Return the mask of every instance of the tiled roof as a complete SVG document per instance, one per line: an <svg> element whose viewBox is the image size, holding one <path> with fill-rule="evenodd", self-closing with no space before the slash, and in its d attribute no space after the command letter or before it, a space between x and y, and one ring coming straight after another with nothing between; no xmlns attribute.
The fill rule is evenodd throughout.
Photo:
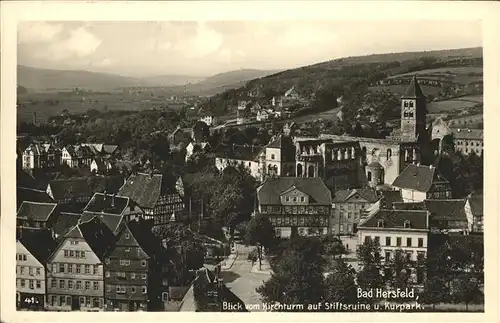
<svg viewBox="0 0 500 323"><path fill-rule="evenodd" d="M399 188L405 189L409 189L421 192L428 192L434 182L438 181L447 182L447 180L441 175L439 173L435 167L425 166L421 165L409 164L394 181L392 185Z"/></svg>
<svg viewBox="0 0 500 323"><path fill-rule="evenodd" d="M48 203L30 202L24 201L21 205L17 214L17 219L24 219L38 221L47 221L49 217L53 214L58 204L52 203Z"/></svg>
<svg viewBox="0 0 500 323"><path fill-rule="evenodd" d="M161 241L154 235L153 235L151 230L153 225L152 221L144 220L137 220L133 220L128 222L126 225L129 229L131 233L139 245L148 256L151 257L155 254L162 252L164 250L161 245Z"/></svg>
<svg viewBox="0 0 500 323"><path fill-rule="evenodd" d="M359 195L359 198L365 199L368 202L373 203L377 202L379 198L376 191L370 188L365 188L363 189L347 189L335 191L333 195L333 199L332 202L337 203L349 200L350 198L354 196Z"/></svg>
<svg viewBox="0 0 500 323"><path fill-rule="evenodd" d="M91 193L97 193L95 192L103 193L105 192L109 194L113 194L118 192L124 183L124 177L121 175L98 175L87 178L89 185Z"/></svg>
<svg viewBox="0 0 500 323"><path fill-rule="evenodd" d="M216 157L223 158L242 160L249 161L256 161L263 149L261 146L239 145L220 145L215 151L214 153Z"/></svg>
<svg viewBox="0 0 500 323"><path fill-rule="evenodd" d="M460 139L479 140L483 140L484 135L484 131L481 129L472 129L456 128L452 128L453 136L456 139Z"/></svg>
<svg viewBox="0 0 500 323"><path fill-rule="evenodd" d="M53 203L54 201L45 191L27 188L19 187L18 186L16 190L17 192L17 196L16 194L17 202L17 206L18 210L24 200L25 201L34 202L49 203Z"/></svg>
<svg viewBox="0 0 500 323"><path fill-rule="evenodd" d="M483 215L483 194L482 191L479 195L474 193L468 198L471 209L472 214L476 216L479 215Z"/></svg>
<svg viewBox="0 0 500 323"><path fill-rule="evenodd" d="M331 194L327 187L320 178L283 177L266 179L262 185L257 190L258 198L260 205L280 205L281 203L280 194L294 186L299 190L309 195L312 199L309 204L326 205L330 205L332 201Z"/></svg>
<svg viewBox="0 0 500 323"><path fill-rule="evenodd" d="M425 210L426 208L424 202L394 202L392 205L393 209L398 210Z"/></svg>
<svg viewBox="0 0 500 323"><path fill-rule="evenodd" d="M55 222L52 228L57 236L63 236L76 225L81 216L82 215L78 213L60 212L60 213Z"/></svg>
<svg viewBox="0 0 500 323"><path fill-rule="evenodd" d="M93 219L87 222L82 223L78 225L79 229L85 240L90 247L101 261L104 261L104 256L107 250L112 247L115 241L115 237L112 231L98 218L94 217Z"/></svg>
<svg viewBox="0 0 500 323"><path fill-rule="evenodd" d="M152 174L138 173L130 175L125 184L119 189L118 195L128 197L135 201L140 207L149 208L154 208L160 196L166 193L167 188L165 183L163 183L163 174Z"/></svg>
<svg viewBox="0 0 500 323"><path fill-rule="evenodd" d="M49 184L52 194L55 200L60 200L72 198L83 197L90 197L92 193L90 189L89 184L86 178L73 178L75 179L54 180L50 180Z"/></svg>
<svg viewBox="0 0 500 323"><path fill-rule="evenodd" d="M85 208L84 211L100 213L105 213L110 214L121 215L129 203L129 197L117 196L100 193L95 193Z"/></svg>
<svg viewBox="0 0 500 323"><path fill-rule="evenodd" d="M380 191L380 192L382 196L382 202L381 202L385 209L386 208L392 208L393 203L398 202L403 202L402 196L400 190L384 190Z"/></svg>
<svg viewBox="0 0 500 323"><path fill-rule="evenodd" d="M425 96L417 80L416 76L413 76L408 87L405 92L403 97L406 98L425 98Z"/></svg>
<svg viewBox="0 0 500 323"><path fill-rule="evenodd" d="M85 223L91 221L95 219L99 219L102 223L106 225L108 229L114 233L117 233L120 225L123 220L123 215L118 215L109 213L97 212L84 211L80 219L80 223Z"/></svg>
<svg viewBox="0 0 500 323"><path fill-rule="evenodd" d="M104 144L102 147L102 152L103 152L107 154L111 154L115 153L118 148L118 146L116 145L110 145Z"/></svg>
<svg viewBox="0 0 500 323"><path fill-rule="evenodd" d="M458 220L467 221L465 210L465 206L466 200L462 199L449 199L447 200L426 200L424 201L426 209L430 212L431 219L442 220Z"/></svg>
<svg viewBox="0 0 500 323"><path fill-rule="evenodd" d="M56 242L53 238L50 230L43 230L39 231L26 232L23 232L22 236L18 237L19 242L41 263L45 265L48 259L57 246Z"/></svg>
<svg viewBox="0 0 500 323"><path fill-rule="evenodd" d="M21 169L17 169L16 176L16 186L21 187L27 188L31 188L35 189L39 187L36 180L32 175Z"/></svg>
<svg viewBox="0 0 500 323"><path fill-rule="evenodd" d="M419 229L426 230L428 229L427 218L427 211L405 210L389 210L381 209L370 217L361 225L361 223L359 227L376 228L378 227L378 220L384 220L384 228L395 229L404 229L404 225L405 221L410 221L410 229Z"/></svg>

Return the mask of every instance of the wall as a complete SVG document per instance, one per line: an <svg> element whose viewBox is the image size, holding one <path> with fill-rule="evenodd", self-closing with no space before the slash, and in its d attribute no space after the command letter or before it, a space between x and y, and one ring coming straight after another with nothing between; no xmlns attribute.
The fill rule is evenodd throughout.
<svg viewBox="0 0 500 323"><path fill-rule="evenodd" d="M359 230L358 238L359 236L358 244L363 244L366 236L370 236L373 241L374 237L380 237L380 244L382 251L381 256L384 260L386 251L391 252L391 258L395 250L401 249L404 251L411 251L412 253L411 260L416 261L417 259L417 252L423 252L427 253L428 231L406 230L403 229L399 230L387 230L379 229L381 230L367 228L363 228ZM418 238L423 238L423 247L418 247ZM386 245L386 237L391 237L391 245ZM401 238L401 247L396 246L398 236ZM411 238L412 245L407 247L407 238Z"/></svg>
<svg viewBox="0 0 500 323"><path fill-rule="evenodd" d="M259 163L255 161L241 160L233 159L229 159L218 157L215 160L215 165L217 169L221 171L230 165L234 165L243 164L244 166L250 170L250 174L256 178L259 179L261 178L261 173L259 169Z"/></svg>
<svg viewBox="0 0 500 323"><path fill-rule="evenodd" d="M46 274L44 266L18 241L16 243L16 291L22 293L41 294L45 294L46 291L45 286L45 276ZM26 256L26 261L18 259L18 255ZM21 280L24 280L26 286L22 287L21 285ZM30 280L33 281L33 289L30 288ZM36 284L37 280L40 284L40 286L38 289ZM23 273L21 273L21 267L23 267ZM39 274L36 273L38 268ZM30 276L30 268L32 273Z"/></svg>
<svg viewBox="0 0 500 323"><path fill-rule="evenodd" d="M427 196L425 192L420 192L412 190L406 189L401 189L401 193L403 201L406 202L421 202L425 200Z"/></svg>
<svg viewBox="0 0 500 323"><path fill-rule="evenodd" d="M396 144L377 143L369 141L364 141L360 140L360 145L361 149L366 148L366 163L369 164L373 161L377 161L383 166L384 170L384 182L389 185L393 183L393 182L399 174L400 162L400 158L399 153L400 147ZM387 150L391 148L391 157L387 159ZM372 153L376 150L374 156Z"/></svg>

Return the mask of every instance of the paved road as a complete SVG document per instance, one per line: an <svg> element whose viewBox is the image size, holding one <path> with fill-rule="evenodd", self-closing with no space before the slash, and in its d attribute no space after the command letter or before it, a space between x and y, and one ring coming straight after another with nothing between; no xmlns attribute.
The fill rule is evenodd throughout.
<svg viewBox="0 0 500 323"><path fill-rule="evenodd" d="M247 260L248 254L256 247L248 247L238 244L236 247L238 251L238 255L234 263L230 269L221 273L224 280L224 284L237 296L244 302L249 311L264 311L261 309L255 309L253 305L261 304L260 295L254 290L258 287L263 284L263 282L269 279L270 275L262 273L251 273L252 265L251 261Z"/></svg>

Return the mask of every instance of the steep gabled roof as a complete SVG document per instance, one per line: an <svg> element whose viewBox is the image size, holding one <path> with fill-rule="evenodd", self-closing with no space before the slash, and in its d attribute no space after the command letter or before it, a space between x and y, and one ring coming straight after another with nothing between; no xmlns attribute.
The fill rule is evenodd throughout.
<svg viewBox="0 0 500 323"><path fill-rule="evenodd" d="M118 196L100 193L95 193L83 211L86 212L105 213L110 214L121 215L129 204L130 200L128 197Z"/></svg>
<svg viewBox="0 0 500 323"><path fill-rule="evenodd" d="M483 203L484 205L483 198L483 193L481 192L479 193L472 193L468 198L472 214L475 216L481 216L484 214L483 211Z"/></svg>
<svg viewBox="0 0 500 323"><path fill-rule="evenodd" d="M464 199L432 200L428 200L430 199L424 201L426 209L430 212L431 219L440 220L448 220L467 221L465 210L465 206L466 200Z"/></svg>
<svg viewBox="0 0 500 323"><path fill-rule="evenodd" d="M106 225L108 229L114 233L118 233L117 232L120 226L124 219L123 215L119 215L106 213L93 212L85 211L80 218L80 223L85 223L91 221L95 219L99 219L102 223Z"/></svg>
<svg viewBox="0 0 500 323"><path fill-rule="evenodd" d="M160 253L164 250L161 245L161 241L151 232L153 225L152 221L146 220L137 220L133 220L128 222L126 225L133 236L143 251L150 257Z"/></svg>
<svg viewBox="0 0 500 323"><path fill-rule="evenodd" d="M166 183L163 183L163 174L154 174L138 173L130 175L125 184L119 189L118 195L128 197L135 201L140 207L147 208L154 208L160 196L166 194L167 186L166 188Z"/></svg>
<svg viewBox="0 0 500 323"><path fill-rule="evenodd" d="M257 190L258 200L261 205L280 205L281 201L280 197L282 193L294 186L299 190L310 196L314 202L311 204L322 205L330 205L332 201L331 194L327 187L320 178L283 177L277 178L267 178L264 182Z"/></svg>
<svg viewBox="0 0 500 323"><path fill-rule="evenodd" d="M359 225L359 228L377 228L378 226L379 220L383 220L383 228L394 229L404 229L405 222L409 221L410 225L410 229L415 229L428 230L427 211L413 210L392 210L380 209L380 210L367 219L366 221Z"/></svg>
<svg viewBox="0 0 500 323"><path fill-rule="evenodd" d="M115 241L115 237L112 231L98 218L94 217L90 221L78 224L79 231L89 246L100 260L104 262L104 256L107 250L112 247Z"/></svg>
<svg viewBox="0 0 500 323"><path fill-rule="evenodd" d="M408 87L405 92L403 96L403 98L424 98L426 97L421 88L416 77L417 76L413 76Z"/></svg>
<svg viewBox="0 0 500 323"><path fill-rule="evenodd" d="M392 185L399 188L404 189L409 189L421 192L428 192L434 182L440 181L441 182L448 182L437 170L435 167L419 165L409 164L394 181Z"/></svg>
<svg viewBox="0 0 500 323"><path fill-rule="evenodd" d="M52 180L49 183L50 188L53 196L55 200L59 200L72 198L83 197L89 197L92 193L86 178L73 178L75 179Z"/></svg>
<svg viewBox="0 0 500 323"><path fill-rule="evenodd" d="M361 198L364 199L368 202L373 203L378 202L379 198L376 191L370 188L365 188L363 189L346 189L335 191L333 198L333 203L337 203L346 201L353 197L357 195L360 196L357 198Z"/></svg>
<svg viewBox="0 0 500 323"><path fill-rule="evenodd" d="M17 214L17 219L24 219L38 221L47 221L54 212L58 204L52 203L44 203L24 201L21 205Z"/></svg>
<svg viewBox="0 0 500 323"><path fill-rule="evenodd" d="M57 236L63 236L69 232L74 226L76 226L82 214L76 213L64 212L60 212L60 213L55 222L52 228L54 232Z"/></svg>
<svg viewBox="0 0 500 323"><path fill-rule="evenodd" d="M57 246L56 242L53 238L50 230L44 230L40 231L36 231L28 232L23 232L22 236L18 237L18 241L42 264L45 265L48 259Z"/></svg>
<svg viewBox="0 0 500 323"><path fill-rule="evenodd" d="M24 201L29 202L49 203L53 203L54 201L45 191L27 188L19 187L18 186L16 190L17 192L17 196L16 194L17 202L17 208L19 209L21 205Z"/></svg>

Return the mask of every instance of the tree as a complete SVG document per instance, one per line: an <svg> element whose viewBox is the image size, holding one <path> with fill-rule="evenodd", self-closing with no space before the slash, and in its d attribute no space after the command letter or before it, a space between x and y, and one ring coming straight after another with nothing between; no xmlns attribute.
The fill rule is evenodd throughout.
<svg viewBox="0 0 500 323"><path fill-rule="evenodd" d="M273 271L271 278L255 290L261 295L264 302L277 302L287 304L315 304L323 300L325 288L323 274L325 261L321 255L323 253L321 241L315 237L298 237L292 241L290 241L287 248L275 263L271 263Z"/></svg>
<svg viewBox="0 0 500 323"><path fill-rule="evenodd" d="M347 252L341 240L337 237L330 234L323 237L322 240L324 244L324 248L325 254L335 259L341 258L343 254L344 255L348 253Z"/></svg>
<svg viewBox="0 0 500 323"><path fill-rule="evenodd" d="M271 248L275 243L276 239L274 230L273 226L269 220L266 216L261 214L257 214L249 221L247 226L245 229L245 239L249 244L253 245L257 245L258 250L259 264L259 268L261 268L262 262L262 249L263 247L267 249Z"/></svg>
<svg viewBox="0 0 500 323"><path fill-rule="evenodd" d="M357 274L357 278L358 286L366 290L371 289L380 288L384 286L384 278L380 272L381 268L381 260L380 253L381 251L379 242L375 240L367 239L362 245L358 246L357 251L357 256L361 267L361 269Z"/></svg>
<svg viewBox="0 0 500 323"><path fill-rule="evenodd" d="M480 288L479 284L479 280L468 273L462 273L455 278L452 285L452 296L455 302L464 302L466 306L466 311L468 311L468 305L472 303L482 302L484 297L483 293Z"/></svg>
<svg viewBox="0 0 500 323"><path fill-rule="evenodd" d="M420 295L422 299L422 303L432 305L433 310L435 309L435 305L444 302L449 298L450 292L446 282L445 278L440 276L432 276L431 278L426 280L424 284L424 289L422 294Z"/></svg>
<svg viewBox="0 0 500 323"><path fill-rule="evenodd" d="M354 304L357 300L357 287L355 281L355 270L342 259L338 259L332 269L332 271L325 280L326 289L325 292L325 301L330 302L341 302L347 304Z"/></svg>
<svg viewBox="0 0 500 323"><path fill-rule="evenodd" d="M400 249L399 249L394 252L394 256L390 261L388 265L389 271L389 277L387 277L392 288L396 289L398 288L402 289L409 288L412 284L411 273L412 269L412 265L409 259L405 256L404 252Z"/></svg>

